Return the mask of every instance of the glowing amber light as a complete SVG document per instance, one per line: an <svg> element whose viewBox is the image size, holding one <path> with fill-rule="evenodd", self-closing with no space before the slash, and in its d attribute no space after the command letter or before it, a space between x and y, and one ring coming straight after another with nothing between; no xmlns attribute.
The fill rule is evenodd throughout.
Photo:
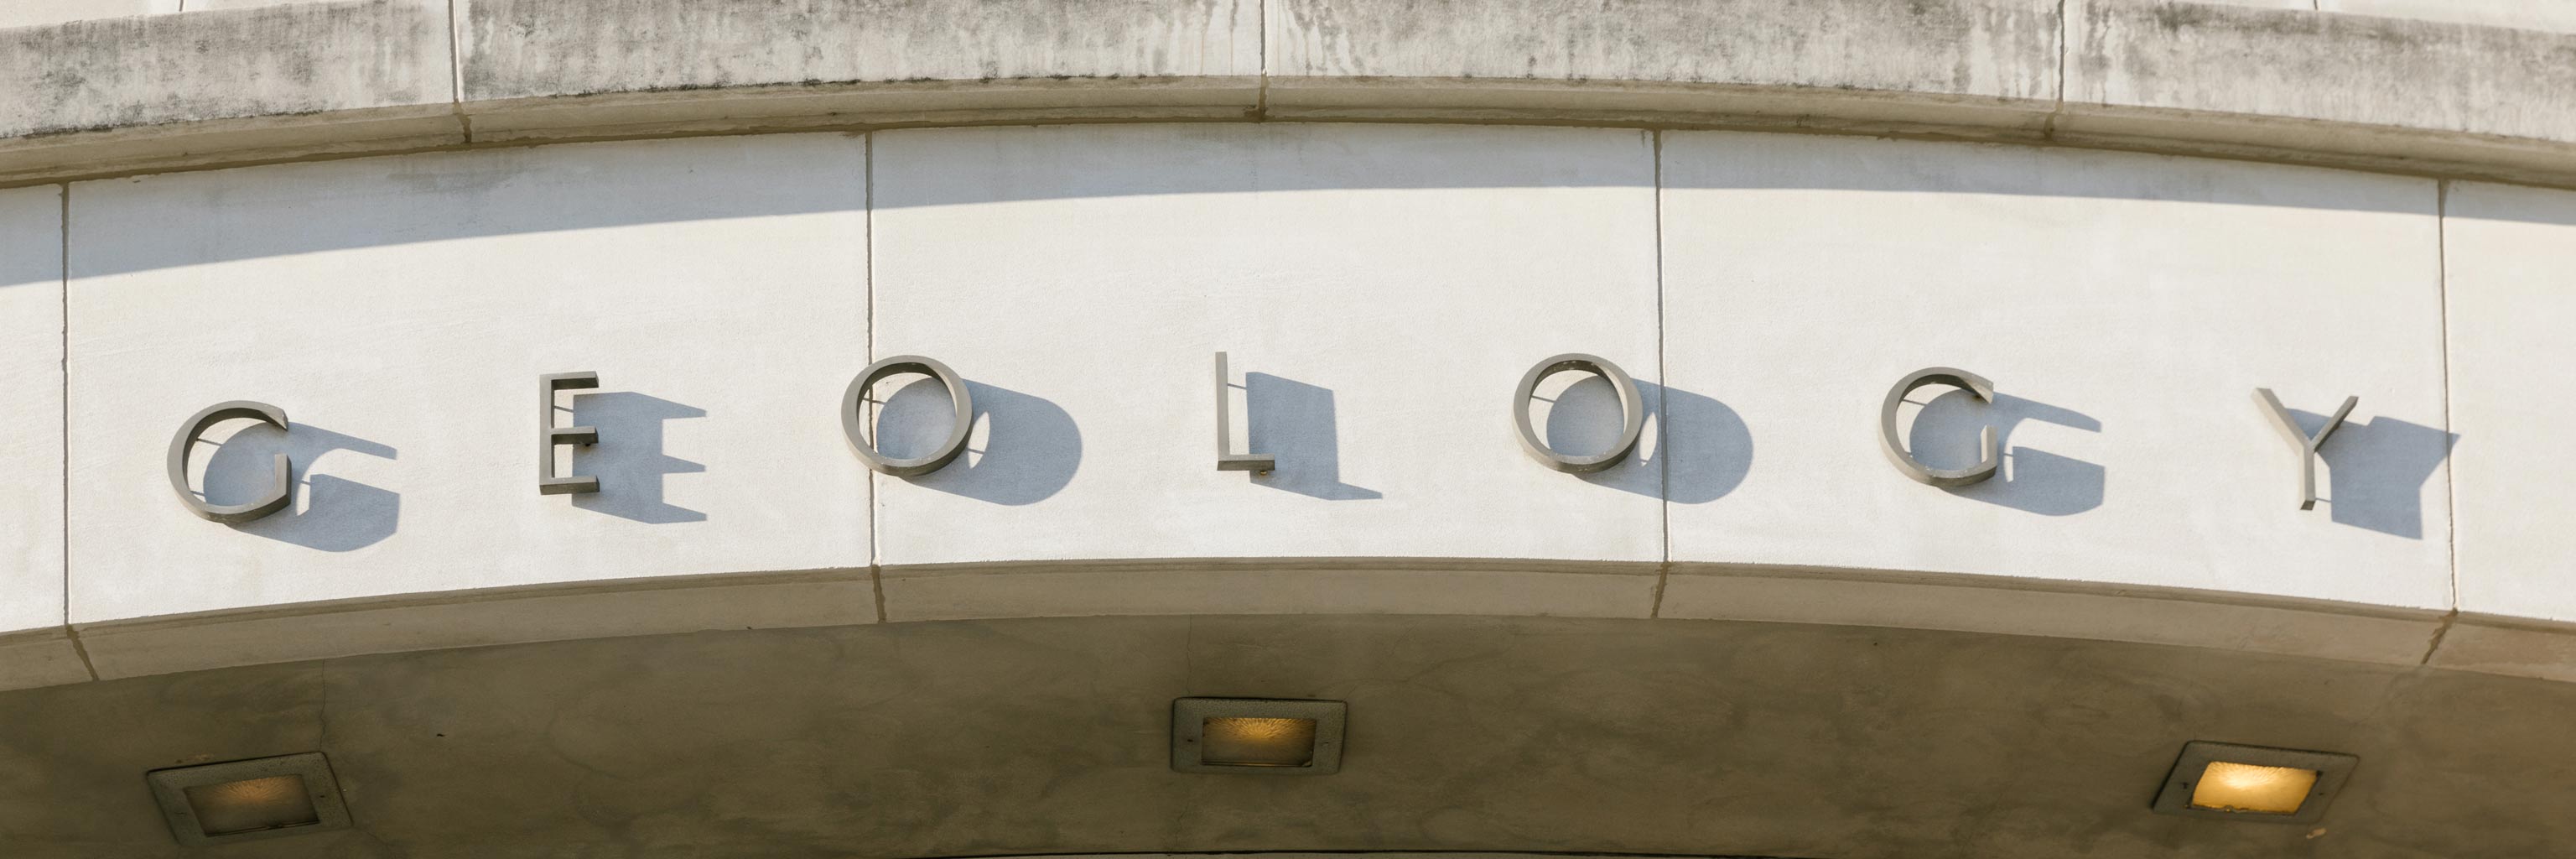
<svg viewBox="0 0 2576 859"><path fill-rule="evenodd" d="M287 774L245 780L187 787L184 794L201 830L211 836L315 824L320 821L301 775Z"/></svg>
<svg viewBox="0 0 2576 859"><path fill-rule="evenodd" d="M2314 788L2320 774L2315 770L2214 761L2208 764L2192 791L2190 806L2203 809L2283 815L2296 813Z"/></svg>
<svg viewBox="0 0 2576 859"><path fill-rule="evenodd" d="M1262 717L1208 717L1202 722L1201 763L1209 765L1263 767L1303 767L1312 764L1317 724L1314 719Z"/></svg>

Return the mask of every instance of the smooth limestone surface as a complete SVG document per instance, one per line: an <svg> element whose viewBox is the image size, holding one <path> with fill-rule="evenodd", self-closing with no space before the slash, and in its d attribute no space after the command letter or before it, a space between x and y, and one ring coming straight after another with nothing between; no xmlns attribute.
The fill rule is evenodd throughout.
<svg viewBox="0 0 2576 859"><path fill-rule="evenodd" d="M147 768L323 749L334 756L360 828L227 849L242 856L999 855L1148 850L1582 850L1860 857L2548 855L2570 838L2565 709L2576 667L2576 602L2567 589L2564 294L2576 261L2576 192L2060 148L1666 130L1276 124L979 128L590 144L283 165L0 190L0 647L0 690L0 742L0 855L176 856L138 782ZM1571 3L1169 0L1057 3L609 0L32 0L0 4L0 184L520 139L1011 121L1337 118L1899 130L2563 183L2576 108L2576 0L1719 2ZM1349 771L1330 780L1185 778L1164 767L1168 699L1204 694L1334 697L1356 705ZM2249 827L2142 813L2178 744L2196 738L2358 753L2364 769L2322 827ZM970 452L947 472L908 481L865 472L828 413L857 366L907 350L947 359L975 390ZM1593 351L1637 374L1651 416L1636 458L1588 479L1540 470L1510 440L1508 386L1538 356ZM237 396L285 406L293 432L217 430L191 478L219 501L246 497L274 451L294 456L295 508L240 529L189 518L160 477L160 453L180 415ZM2005 477L1959 492L1907 483L1877 456L1871 412L1895 375L1938 362L1994 377L1996 405L1930 388L1907 407L1909 446L1949 465L1988 423L2004 435ZM2362 403L2325 456L2316 511L2289 504L2296 458L2249 399L2275 386L2311 427L2347 393ZM1616 410L1603 385L1562 376L1541 389L1535 423L1566 449L1598 447ZM537 496L535 434L548 419L603 428L567 466L608 481L599 497ZM935 391L893 382L868 407L887 447L916 449L945 429ZM535 374L597 369L608 386L541 406ZM1278 456L1270 476L1211 469L1218 446Z"/></svg>
<svg viewBox="0 0 2576 859"><path fill-rule="evenodd" d="M992 418L968 444L983 455L918 480L879 477L882 564L1176 557L1439 557L1651 562L1662 559L1659 472L1648 455L1584 480L1530 462L1510 431L1512 387L1534 363L1563 352L1595 352L1645 379L1657 378L1653 144L1645 132L1615 130L1227 125L1200 127L1085 126L892 132L877 136L874 226L878 354L933 354L985 385L973 394ZM1225 351L1249 405L1230 406L1250 436L1237 447L1278 457L1271 476L1215 471L1213 352ZM1591 450L1610 443L1590 420L1616 407L1584 388L1585 410L1541 413L1562 444ZM946 399L927 384L892 396L887 420L945 409Z"/></svg>
<svg viewBox="0 0 2576 859"><path fill-rule="evenodd" d="M1663 152L1664 326L1672 452L1671 537L1674 561L1921 570L2165 586L2430 609L2449 606L2451 581L2437 189L2432 181L2207 160L2005 146L1767 135L1666 134ZM1949 492L1897 479L1876 451L1880 400L1899 379L1930 365L1963 368L1995 383L1993 405L1948 386L1916 390L1907 443L1923 459L1948 468L1975 464L1980 427L1995 426L2005 463L1997 479ZM2361 401L2326 449L2319 510L2298 509L2297 454L2254 401L2254 389L2268 387L2317 426L2349 395Z"/></svg>
<svg viewBox="0 0 2576 859"><path fill-rule="evenodd" d="M259 167L77 183L69 187L69 419L8 424L14 451L70 444L68 618L61 615L60 525L33 510L14 534L32 630L77 628L87 670L56 632L11 642L63 658L9 676L19 686L386 651L717 628L1120 614L1455 614L1750 619L2070 636L2555 677L2576 676L2546 543L2529 534L2556 509L2546 397L2518 356L2554 342L2544 308L2567 247L2566 192L2453 184L2411 178L2158 156L1840 137L1554 128L1272 123L978 128L579 144ZM1649 418L1635 456L1595 476L1550 472L1516 449L1510 391L1523 370L1559 352L1593 352L1636 376ZM940 358L965 376L975 408L962 458L922 478L871 476L850 453L834 408L868 361L908 352ZM295 508L238 528L197 520L170 494L161 454L184 416L230 398L283 406L294 431L220 427L197 447L191 485L223 502L248 498L278 450L294 458ZM1955 492L1906 481L1877 450L1875 407L1897 377L1941 364L1994 378L1997 404L1927 388L1905 410L1908 446L1937 463L1962 463L1985 425L2002 434L2003 477ZM539 496L537 375L588 370L604 388L560 397L545 417L602 431L565 466L604 479L598 496ZM1619 409L1606 384L1568 373L1542 387L1530 420L1560 450L1606 446ZM2297 452L2255 404L2256 386L2276 388L2311 429L2347 394L2361 404L2322 456L2318 509L2296 509ZM897 378L867 407L884 451L917 454L950 428L937 386ZM33 285L0 292L42 304L63 240L50 191L11 191ZM1274 474L1217 471L1215 351L1230 352L1228 449L1277 456ZM60 389L44 349L20 371Z"/></svg>
<svg viewBox="0 0 2576 859"><path fill-rule="evenodd" d="M72 585L72 623L425 592L692 574L864 568L870 561L867 472L846 450L831 411L848 376L866 363L866 140L829 134L510 150L114 180L74 187L70 300L75 452L71 518L84 523L72 564L101 571ZM219 427L194 455L211 501L241 502L264 485L274 451L293 458L298 500L293 510L235 528L198 520L170 496L162 452L183 419L203 406L238 398L283 407L294 430ZM572 454L568 469L600 478L600 494L544 497L536 489L540 420L598 428L601 442ZM600 374L599 390L559 397L541 413L538 376L583 370ZM104 635L90 655L114 675L120 649ZM863 598L827 615L835 623L874 618ZM817 607L789 602L777 608L801 618Z"/></svg>
<svg viewBox="0 0 2576 859"><path fill-rule="evenodd" d="M2576 538L2559 512L2576 503L2576 452L2566 442L2570 409L2576 407L2576 377L2564 371L2576 357L2565 323L2576 297L2576 194L2460 182L2448 188L2444 237L2453 423L2464 441L2456 451L2461 611L2576 622L2576 592L2566 585L2576 568Z"/></svg>
<svg viewBox="0 0 2576 859"><path fill-rule="evenodd" d="M0 345L0 391L6 391L11 429L0 430L0 474L6 474L7 491L0 491L0 635L62 627L63 549L63 482L59 476L63 454L63 300L61 224L63 193L57 186L0 191ZM10 666L0 664L0 679L14 675ZM53 432L44 431L48 420L56 424Z"/></svg>

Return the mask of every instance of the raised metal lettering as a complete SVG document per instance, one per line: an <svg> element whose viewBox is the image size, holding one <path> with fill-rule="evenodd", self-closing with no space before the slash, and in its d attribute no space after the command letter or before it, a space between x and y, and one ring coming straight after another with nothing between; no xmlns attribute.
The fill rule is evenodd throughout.
<svg viewBox="0 0 2576 859"><path fill-rule="evenodd" d="M945 467L962 453L972 424L972 406L968 389L960 377L939 361L922 356L903 355L886 358L870 365L849 384L841 401L840 418L851 449L872 470L899 477L919 476ZM886 376L914 373L932 376L944 386L954 408L954 421L947 439L929 456L911 459L891 459L880 454L869 440L870 433L861 410L869 389Z"/></svg>
<svg viewBox="0 0 2576 859"><path fill-rule="evenodd" d="M229 401L204 409L188 419L171 441L166 460L168 476L174 492L193 514L208 520L228 524L239 524L259 519L283 509L290 504L291 461L283 451L274 455L271 488L257 500L241 505L211 505L189 489L188 482L188 461L190 452L200 435L216 423L237 418L254 419L285 432L288 428L287 416L277 406L251 401Z"/></svg>
<svg viewBox="0 0 2576 859"><path fill-rule="evenodd" d="M1245 453L1239 454L1229 452L1231 432L1228 361L1227 352L1214 352L1215 386L1217 471L1252 471L1266 475L1275 469L1275 458L1267 455ZM1247 408L1250 406L1247 387Z"/></svg>
<svg viewBox="0 0 2576 859"><path fill-rule="evenodd" d="M595 476L558 476L555 470L555 447L561 445L590 446L598 441L598 431L591 427L559 427L555 423L556 394L562 390L596 389L600 383L596 372L546 374L540 377L540 458L538 470L540 495L597 493L601 483Z"/></svg>
<svg viewBox="0 0 2576 859"><path fill-rule="evenodd" d="M2358 396L2348 396L2317 433L2312 437L2299 428L2293 416L2269 388L2256 388L2256 399L2293 447L2300 451L2300 510L2312 510L2316 501L2315 476L2319 448L2343 423L2358 401Z"/></svg>
<svg viewBox="0 0 2576 859"><path fill-rule="evenodd" d="M1555 470L1570 473L1590 473L1605 470L1624 460L1634 449L1640 437L1645 417L1645 405L1635 382L1614 363L1591 354L1569 353L1548 358L1533 366L1521 379L1512 402L1512 423L1523 449L1534 459ZM1537 436L1529 414L1529 405L1541 380L1556 372L1578 370L1593 373L1608 382L1616 391L1621 403L1623 416L1622 434L1614 447L1605 453L1582 457L1567 457L1556 452Z"/></svg>
<svg viewBox="0 0 2576 859"><path fill-rule="evenodd" d="M1898 410L1905 397L1917 388L1936 384L1949 385L1966 390L1983 402L1993 402L1993 384L1985 378L1956 368L1932 367L1913 373L1897 383L1886 395L1880 413L1880 434L1884 453L1900 472L1915 480L1932 486L1950 488L1975 484L1993 478L2001 465L1997 427L1986 425L1981 432L1982 457L1978 465L1964 469L1932 469L1918 460L1903 447L1898 424Z"/></svg>

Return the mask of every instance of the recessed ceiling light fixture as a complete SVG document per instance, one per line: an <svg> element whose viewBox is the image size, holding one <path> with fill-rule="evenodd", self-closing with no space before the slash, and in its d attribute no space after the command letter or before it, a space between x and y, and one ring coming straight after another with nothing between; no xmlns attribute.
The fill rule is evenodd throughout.
<svg viewBox="0 0 2576 859"><path fill-rule="evenodd" d="M1176 771L1285 775L1322 775L1339 771L1346 705L1339 701L1264 699L1183 698L1174 700L1172 711L1172 766Z"/></svg>
<svg viewBox="0 0 2576 859"><path fill-rule="evenodd" d="M2357 764L2356 756L2198 741L2187 743L2152 807L2157 813L2242 820L2305 824L2317 821Z"/></svg>
<svg viewBox="0 0 2576 859"><path fill-rule="evenodd" d="M348 827L350 820L325 757L319 751L259 759L150 771L146 777L173 835L182 845L208 845Z"/></svg>

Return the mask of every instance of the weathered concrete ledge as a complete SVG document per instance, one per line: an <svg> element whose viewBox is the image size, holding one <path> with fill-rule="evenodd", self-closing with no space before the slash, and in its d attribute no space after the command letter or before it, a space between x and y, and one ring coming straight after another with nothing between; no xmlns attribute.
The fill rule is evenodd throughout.
<svg viewBox="0 0 2576 859"><path fill-rule="evenodd" d="M1407 558L1210 558L912 565L855 569L736 573L511 587L318 602L84 624L0 636L0 690L356 655L714 630L790 628L935 621L1134 616L1379 615L1612 618L1646 622L1733 621L1937 630L2117 642L2576 682L2576 624L2186 589L2055 582L1996 576L1734 565Z"/></svg>
<svg viewBox="0 0 2576 859"><path fill-rule="evenodd" d="M0 182L57 175L170 168L339 152L386 151L457 143L453 78L445 0L372 0L75 21L56 25L0 30Z"/></svg>
<svg viewBox="0 0 2576 859"><path fill-rule="evenodd" d="M1934 0L1900 5L1866 0L1642 0L1620 3L1345 0L921 0L898 4L824 0L348 0L0 29L0 184L518 141L944 124L1275 119L1613 124L1910 134L2194 153L2554 185L2576 182L2576 35L2313 11L2132 0Z"/></svg>
<svg viewBox="0 0 2576 859"><path fill-rule="evenodd" d="M2053 119L2053 141L2251 156L2334 165L2351 165L2443 175L2468 174L2566 184L2576 140L2576 35L2377 17L2182 3L2141 3L2128 0L2071 0L2062 108Z"/></svg>

